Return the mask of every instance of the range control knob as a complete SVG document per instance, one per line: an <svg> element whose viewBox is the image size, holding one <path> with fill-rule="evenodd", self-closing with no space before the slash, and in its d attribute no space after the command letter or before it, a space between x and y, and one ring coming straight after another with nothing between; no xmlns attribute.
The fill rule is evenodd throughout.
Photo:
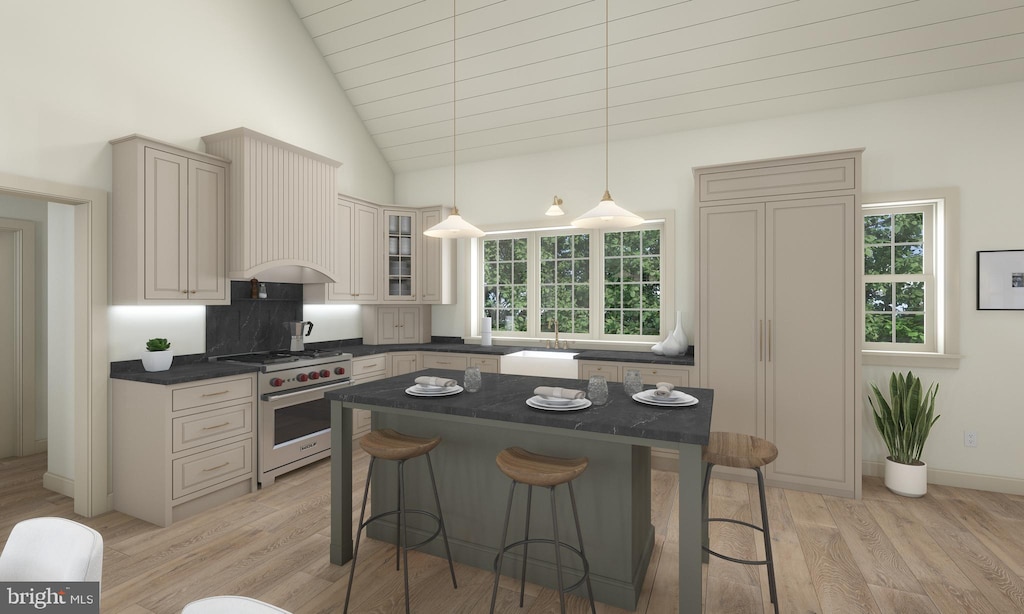
<svg viewBox="0 0 1024 614"><path fill-rule="evenodd" d="M279 378L274 378L270 380L270 385L273 387L279 387L283 385L284 381L283 379Z"/></svg>
<svg viewBox="0 0 1024 614"><path fill-rule="evenodd" d="M342 375L345 374L345 368L341 367L337 367L334 369L334 373L338 375Z"/></svg>
<svg viewBox="0 0 1024 614"><path fill-rule="evenodd" d="M303 373L299 373L301 374L296 375L296 380L300 382L305 382L309 379L307 375Z"/></svg>
<svg viewBox="0 0 1024 614"><path fill-rule="evenodd" d="M317 380L320 376L319 372L315 371L311 371L308 375L309 379L313 380Z"/></svg>
<svg viewBox="0 0 1024 614"><path fill-rule="evenodd" d="M331 372L328 370L324 369L319 372L320 377L323 378L328 378L331 376Z"/></svg>

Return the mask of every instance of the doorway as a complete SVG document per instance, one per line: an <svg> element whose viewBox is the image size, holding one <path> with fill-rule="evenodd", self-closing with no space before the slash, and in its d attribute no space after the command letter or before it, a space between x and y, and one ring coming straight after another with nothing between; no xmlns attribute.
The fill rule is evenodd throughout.
<svg viewBox="0 0 1024 614"><path fill-rule="evenodd" d="M35 224L31 221L0 218L0 458L36 453L35 357L36 343L35 318Z"/></svg>

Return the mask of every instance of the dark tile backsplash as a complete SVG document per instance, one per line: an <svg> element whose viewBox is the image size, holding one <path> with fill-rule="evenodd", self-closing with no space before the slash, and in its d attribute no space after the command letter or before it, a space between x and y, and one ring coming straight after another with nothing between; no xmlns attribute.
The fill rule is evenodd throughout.
<svg viewBox="0 0 1024 614"><path fill-rule="evenodd" d="M283 322L302 320L303 310L302 293L304 287L300 284L276 283L267 282L267 299L252 299L250 281L231 281L231 305L208 306L206 310L206 353L210 356L288 349L290 342L290 336Z"/></svg>

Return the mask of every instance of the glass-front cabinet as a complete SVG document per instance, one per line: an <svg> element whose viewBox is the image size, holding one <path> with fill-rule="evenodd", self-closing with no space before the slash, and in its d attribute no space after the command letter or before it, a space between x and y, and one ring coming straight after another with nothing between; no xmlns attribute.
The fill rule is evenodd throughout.
<svg viewBox="0 0 1024 614"><path fill-rule="evenodd" d="M384 215L385 227L385 242L387 253L385 276L384 299L390 301L413 301L417 299L414 269L418 266L417 257L418 218L414 212L403 212L386 210Z"/></svg>

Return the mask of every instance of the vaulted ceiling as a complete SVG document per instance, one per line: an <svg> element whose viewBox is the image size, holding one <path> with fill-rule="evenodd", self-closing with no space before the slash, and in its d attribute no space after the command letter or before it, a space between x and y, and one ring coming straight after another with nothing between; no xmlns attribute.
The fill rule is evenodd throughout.
<svg viewBox="0 0 1024 614"><path fill-rule="evenodd" d="M297 13L394 171L451 165L453 157L453 116L459 163L603 142L607 115L609 137L614 140L1006 82L1024 80L1024 0L608 0L607 36L605 0L457 0L453 27L453 0L291 0ZM606 50L608 83L606 108Z"/></svg>

